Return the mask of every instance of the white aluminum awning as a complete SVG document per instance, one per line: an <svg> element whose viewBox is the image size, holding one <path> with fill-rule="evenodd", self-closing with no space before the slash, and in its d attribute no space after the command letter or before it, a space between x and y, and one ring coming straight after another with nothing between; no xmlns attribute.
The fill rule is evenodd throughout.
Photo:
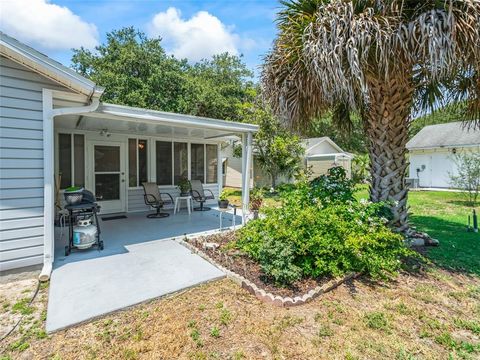
<svg viewBox="0 0 480 360"><path fill-rule="evenodd" d="M110 104L102 103L96 111L79 116L73 115L58 116L55 120L57 128L96 131L102 131L111 133L144 135L164 137L189 138L217 140L223 140L232 138L232 136L256 132L259 129L257 125L186 115Z"/></svg>

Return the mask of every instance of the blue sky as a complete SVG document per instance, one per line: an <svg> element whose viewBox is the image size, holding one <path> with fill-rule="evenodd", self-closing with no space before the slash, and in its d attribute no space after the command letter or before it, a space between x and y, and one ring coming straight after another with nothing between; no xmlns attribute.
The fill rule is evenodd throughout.
<svg viewBox="0 0 480 360"><path fill-rule="evenodd" d="M112 0L93 0L83 1L61 0L1 0L0 9L3 15L0 24L0 29L66 65L70 65L71 49L81 46L91 48L104 41L106 32L126 26L133 26L145 32L150 36L162 36L165 49L178 57L186 57L192 62L215 53L226 51L244 55L244 60L251 69L256 69L261 62L261 58L269 49L276 33L274 19L279 5L276 0L219 1L169 0L162 1L144 0L140 1Z"/></svg>

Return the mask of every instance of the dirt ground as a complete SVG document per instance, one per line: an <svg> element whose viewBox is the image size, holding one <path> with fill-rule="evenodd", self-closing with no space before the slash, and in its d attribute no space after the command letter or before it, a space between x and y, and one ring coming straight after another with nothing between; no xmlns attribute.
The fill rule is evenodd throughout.
<svg viewBox="0 0 480 360"><path fill-rule="evenodd" d="M152 301L67 330L48 335L43 330L48 289L42 285L36 299L31 306L27 303L36 287L34 279L17 279L7 284L1 284L2 318L2 331L22 313L24 317L19 328L0 344L1 359L417 359L480 359L480 278L433 269L421 275L402 274L395 282L385 284L371 283L363 279L348 283L304 306L286 309L273 307L259 301L231 281L226 279L207 284L167 298Z"/></svg>

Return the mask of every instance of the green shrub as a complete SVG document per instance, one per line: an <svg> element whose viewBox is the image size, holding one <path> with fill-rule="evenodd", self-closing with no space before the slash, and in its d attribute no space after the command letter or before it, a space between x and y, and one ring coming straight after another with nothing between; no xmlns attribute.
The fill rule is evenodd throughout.
<svg viewBox="0 0 480 360"><path fill-rule="evenodd" d="M325 206L331 203L340 203L354 200L354 188L355 184L352 180L347 178L346 170L342 167L338 166L339 167L333 167L329 169L326 175L321 175L310 182L310 196L315 199L320 199Z"/></svg>
<svg viewBox="0 0 480 360"><path fill-rule="evenodd" d="M265 217L248 223L240 231L235 245L259 262L264 272L280 285L287 285L302 277L339 276L352 272L363 272L374 278L386 278L397 273L401 265L401 258L413 254L404 244L403 237L391 231L386 225L388 219L383 216L385 205L366 202L357 202L350 200L344 202L332 201L326 203L312 195L314 185L301 184L295 188L282 194L282 207L265 209Z"/></svg>

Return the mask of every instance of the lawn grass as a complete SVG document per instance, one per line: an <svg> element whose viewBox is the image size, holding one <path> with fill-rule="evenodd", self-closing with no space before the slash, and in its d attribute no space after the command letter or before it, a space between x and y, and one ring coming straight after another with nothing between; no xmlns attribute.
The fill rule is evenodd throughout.
<svg viewBox="0 0 480 360"><path fill-rule="evenodd" d="M472 208L468 207L462 194L457 192L433 191L409 191L410 222L418 230L426 233L440 241L440 246L429 248L427 255L436 265L449 269L462 271L472 274L480 275L480 233L466 232L468 217L472 212ZM362 186L356 194L357 198L368 198L367 188Z"/></svg>
<svg viewBox="0 0 480 360"><path fill-rule="evenodd" d="M240 206L241 204L241 190L237 188L227 187L225 187L223 191L224 191L227 196L229 200L230 204ZM263 204L266 206L277 206L280 204L279 199L279 195L276 193L270 194L272 193L266 192L264 195L264 199Z"/></svg>

